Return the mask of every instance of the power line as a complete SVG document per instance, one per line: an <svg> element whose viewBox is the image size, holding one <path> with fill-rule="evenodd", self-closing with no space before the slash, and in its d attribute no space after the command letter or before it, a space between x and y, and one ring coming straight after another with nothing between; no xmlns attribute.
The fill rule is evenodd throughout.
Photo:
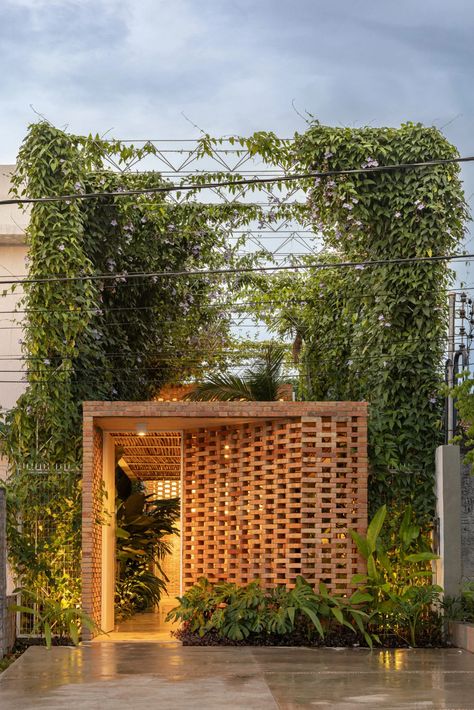
<svg viewBox="0 0 474 710"><path fill-rule="evenodd" d="M280 265L276 266L238 267L227 269L215 269L187 271L135 272L130 273L126 272L111 274L95 274L66 277L49 277L33 279L15 279L0 280L0 285L54 283L70 282L122 280L113 285L122 285L130 279L143 278L158 278L206 276L222 276L234 274L299 270L322 270L348 268L361 268L397 264L425 263L447 261L469 261L474 259L474 253L460 255L458 254L384 259L368 261L354 261L327 263Z"/></svg>
<svg viewBox="0 0 474 710"><path fill-rule="evenodd" d="M174 355L172 350L168 356L166 352L155 358L154 361L159 362L177 361L186 362L201 362L207 359L208 355L213 356L217 355L224 356L239 356L245 359L251 358L255 355L246 354L237 348L214 348L207 351L201 349L201 357L191 356ZM77 358L70 355L33 356L11 355L0 356L0 361L42 361L49 360L52 365L60 366L62 361L76 360ZM132 357L136 358L141 356L121 351L119 352L100 353L100 358L128 358ZM406 338L400 341L395 340L388 344L392 346L406 345L411 343L416 344L420 342L426 342L426 338ZM440 344L448 341L448 336L444 336L439 339ZM255 345L257 348L260 343L256 341ZM286 343L287 347L291 347L291 343ZM15 370L8 370L14 373ZM251 346L247 346L250 350Z"/></svg>
<svg viewBox="0 0 474 710"><path fill-rule="evenodd" d="M35 198L13 198L0 201L0 205L16 205L59 202L70 200L87 200L107 197L111 198L146 194L165 193L211 189L222 187L238 187L244 185L279 183L310 179L395 171L409 169L413 169L458 163L470 162L474 161L474 156L462 157L386 165L361 168L352 168L322 171L313 171L305 173L298 173L291 175L283 175L273 178L268 177L219 181L200 184L168 185L128 190L124 189L117 192L113 191L86 193L72 193L67 195L51 196Z"/></svg>
<svg viewBox="0 0 474 710"><path fill-rule="evenodd" d="M96 307L86 308L75 308L74 312L67 308L35 308L0 310L0 315L14 315L34 313L38 314L65 313L76 315L82 313L88 313L102 316L110 313L132 311L152 311L159 310L163 307L159 305L143 306L127 306L109 307L101 305ZM325 297L323 291L319 298L289 299L284 301L270 300L262 302L249 300L232 302L212 303L208 307L219 311L227 309L231 312L244 312L247 307L271 308L275 306L288 306L309 305ZM367 298L377 298L394 295L392 291L378 291L373 293L365 292L350 295L349 300L361 300ZM461 288L443 287L444 292L461 293L465 291L474 291L474 285L467 285ZM432 291L419 292L420 296L431 295Z"/></svg>

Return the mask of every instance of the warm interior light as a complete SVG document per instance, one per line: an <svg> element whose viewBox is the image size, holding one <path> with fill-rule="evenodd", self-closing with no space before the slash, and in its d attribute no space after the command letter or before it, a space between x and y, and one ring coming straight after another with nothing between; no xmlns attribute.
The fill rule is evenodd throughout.
<svg viewBox="0 0 474 710"><path fill-rule="evenodd" d="M138 436L146 436L148 429L146 420L142 422L137 422L136 425L136 432Z"/></svg>

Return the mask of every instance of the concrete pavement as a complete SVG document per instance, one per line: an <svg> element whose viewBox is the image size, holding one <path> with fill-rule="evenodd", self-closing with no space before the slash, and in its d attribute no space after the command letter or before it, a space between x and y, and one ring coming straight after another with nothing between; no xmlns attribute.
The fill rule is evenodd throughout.
<svg viewBox="0 0 474 710"><path fill-rule="evenodd" d="M104 710L135 708L182 710L195 709L210 710L226 708L251 710L315 708L338 710L384 708L398 709L435 708L457 710L474 710L474 655L457 649L374 651L363 649L327 649L199 647L183 647L177 642L103 642L84 645L78 648L58 647L48 650L42 647L32 647L0 676L0 710L57 710L61 709Z"/></svg>

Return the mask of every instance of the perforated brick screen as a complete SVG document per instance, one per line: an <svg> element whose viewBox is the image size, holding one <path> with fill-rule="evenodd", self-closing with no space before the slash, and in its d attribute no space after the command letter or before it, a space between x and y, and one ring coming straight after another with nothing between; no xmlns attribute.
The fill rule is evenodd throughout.
<svg viewBox="0 0 474 710"><path fill-rule="evenodd" d="M94 533L92 480L100 476L100 442L93 434L94 426L103 422L119 431L121 418L146 418L163 430L183 430L184 448L182 503L183 507L182 549L183 563L183 585L185 590L202 575L215 580L223 579L243 583L259 577L265 585L292 584L299 573L315 584L322 579L334 592L349 592L352 574L363 570L363 565L348 534L350 528L364 533L367 523L367 411L365 403L257 402L204 403L184 402L84 402L84 533L83 606L97 616L96 588L100 582L97 547L100 541Z"/></svg>

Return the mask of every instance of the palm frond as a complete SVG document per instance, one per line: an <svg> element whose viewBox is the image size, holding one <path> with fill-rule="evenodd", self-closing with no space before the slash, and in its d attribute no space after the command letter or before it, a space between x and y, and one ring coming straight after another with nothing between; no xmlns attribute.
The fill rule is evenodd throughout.
<svg viewBox="0 0 474 710"><path fill-rule="evenodd" d="M278 400L280 387L284 382L282 375L282 368L285 355L285 347L276 343L270 343L264 346L261 357L251 366L245 370L243 377L227 373L211 375L207 381L199 384L183 398L189 401L274 401Z"/></svg>
<svg viewBox="0 0 474 710"><path fill-rule="evenodd" d="M190 392L184 398L189 401L231 401L240 400L253 401L255 398L249 384L243 379L235 375L229 374L218 374L212 376L205 382L199 384Z"/></svg>

